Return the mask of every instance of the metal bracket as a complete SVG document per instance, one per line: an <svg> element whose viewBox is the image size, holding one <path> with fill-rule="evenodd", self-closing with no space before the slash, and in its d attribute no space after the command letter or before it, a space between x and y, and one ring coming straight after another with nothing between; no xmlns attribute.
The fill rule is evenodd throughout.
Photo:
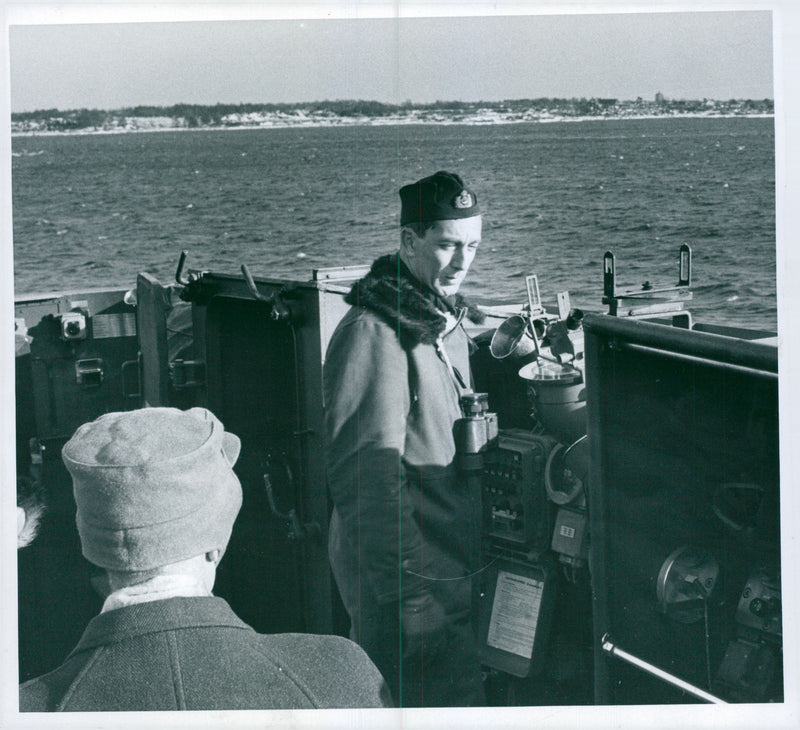
<svg viewBox="0 0 800 730"><path fill-rule="evenodd" d="M350 265L346 266L334 267L315 269L312 270L312 279L315 281L329 281L333 282L344 281L350 281L361 278L368 273L370 269L370 265Z"/></svg>
<svg viewBox="0 0 800 730"><path fill-rule="evenodd" d="M206 365L205 361L199 360L189 360L177 359L168 365L170 382L175 389L185 389L205 385L206 379Z"/></svg>
<svg viewBox="0 0 800 730"><path fill-rule="evenodd" d="M609 305L609 315L646 318L672 316L674 325L680 326L680 322L685 322L687 328L691 328L691 316L684 308L684 301L691 299L693 295L689 289L691 281L691 248L686 244L682 244L679 251L679 274L678 282L674 287L654 288L649 281L644 282L640 290L632 290L616 293L616 281L615 258L611 251L607 251L604 256L603 293L602 302Z"/></svg>
<svg viewBox="0 0 800 730"><path fill-rule="evenodd" d="M124 398L132 400L141 398L140 367L140 359L125 361L121 363L120 370L122 385L122 393ZM133 371L134 377L129 378L128 373Z"/></svg>
<svg viewBox="0 0 800 730"><path fill-rule="evenodd" d="M270 314L270 318L275 321L289 321L291 318L291 313L289 309L281 299L282 290L277 290L267 297L261 294L258 290L254 280L246 264L241 264L241 271L248 289L255 299L270 305L271 309Z"/></svg>
<svg viewBox="0 0 800 730"><path fill-rule="evenodd" d="M557 293L557 301L559 313L559 319L566 320L571 309L569 291L565 291Z"/></svg>
<svg viewBox="0 0 800 730"><path fill-rule="evenodd" d="M103 361L99 358L88 358L75 361L76 377L76 382L84 388L94 388L98 387L102 384L104 377Z"/></svg>
<svg viewBox="0 0 800 730"><path fill-rule="evenodd" d="M178 262L175 275L175 282L182 286L187 286L191 283L201 278L205 272L193 270L190 270L187 277L183 277L183 272L188 252L187 250L182 250Z"/></svg>
<svg viewBox="0 0 800 730"><path fill-rule="evenodd" d="M530 274L525 277L525 281L529 311L531 318L538 314L544 313L544 309L541 300L537 274Z"/></svg>

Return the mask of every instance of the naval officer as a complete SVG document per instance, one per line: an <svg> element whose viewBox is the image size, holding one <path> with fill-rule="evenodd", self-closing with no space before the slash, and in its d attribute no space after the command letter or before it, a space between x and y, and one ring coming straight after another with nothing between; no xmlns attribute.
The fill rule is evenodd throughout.
<svg viewBox="0 0 800 730"><path fill-rule="evenodd" d="M324 370L328 481L334 506L329 535L331 567L351 622L351 637L366 650L388 681L398 706L462 706L483 704L484 697L475 639L472 571L476 570L480 520L480 497L457 475L453 423L462 416L458 399L470 389L469 340L461 322L465 316L480 320L480 313L467 306L458 292L481 243L482 220L477 196L456 173L442 171L400 188L400 250L377 259L366 276L355 283L345 299L351 306L330 340Z"/></svg>

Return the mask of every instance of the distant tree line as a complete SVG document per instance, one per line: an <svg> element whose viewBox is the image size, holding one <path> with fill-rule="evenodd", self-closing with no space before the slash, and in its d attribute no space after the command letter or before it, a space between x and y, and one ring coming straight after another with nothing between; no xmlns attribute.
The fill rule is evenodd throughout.
<svg viewBox="0 0 800 730"><path fill-rule="evenodd" d="M447 112L457 114L468 114L486 110L514 114L550 112L567 116L606 116L620 110L634 110L668 112L676 114L698 112L712 108L719 113L774 113L774 100L667 100L659 93L654 101L646 101L640 98L633 101L610 98L544 98L495 101L437 101L423 104L406 101L399 105L367 100L331 100L300 103L252 103L201 105L181 103L170 106L135 106L115 110L81 109L68 110L46 109L29 112L14 112L11 116L12 124L27 126L31 124L52 131L66 131L124 125L127 119L164 117L179 121L181 125L196 128L208 126L225 126L226 118L236 115L275 113L294 115L300 113L341 117L368 117L377 118L417 111L423 113Z"/></svg>

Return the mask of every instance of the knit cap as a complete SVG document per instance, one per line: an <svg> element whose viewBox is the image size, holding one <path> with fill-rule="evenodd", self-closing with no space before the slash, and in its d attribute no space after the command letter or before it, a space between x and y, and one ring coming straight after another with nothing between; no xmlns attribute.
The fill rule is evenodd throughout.
<svg viewBox="0 0 800 730"><path fill-rule="evenodd" d="M232 468L242 447L238 437L225 431L221 422L206 408L194 408L184 411L173 408L155 407L106 414L80 427L62 449L62 458L72 477L74 494L77 507L76 520L84 557L98 566L117 571L147 571L216 549L224 552L242 501L241 485Z"/></svg>

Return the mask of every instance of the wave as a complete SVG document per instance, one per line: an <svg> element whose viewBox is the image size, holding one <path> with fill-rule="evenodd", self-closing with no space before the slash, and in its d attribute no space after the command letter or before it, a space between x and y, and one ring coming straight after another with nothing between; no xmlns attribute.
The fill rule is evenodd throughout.
<svg viewBox="0 0 800 730"><path fill-rule="evenodd" d="M285 134L216 134L199 138L188 135L52 138L33 144L16 141L15 151L45 149L47 157L15 163L14 253L15 285L19 292L107 284L129 286L144 269L163 282L172 281L180 251L189 250L189 268L235 274L245 262L255 275L307 281L313 268L368 263L397 246L397 186L427 170L453 168L464 174L486 202L483 243L465 284L465 296L524 302L524 275L536 273L548 310L559 292L568 289L575 305L590 311L602 309L603 253L611 249L617 258L619 290L636 289L647 279L657 286L674 286L679 244L692 246L694 299L690 306L698 321L741 321L746 316L767 329L775 320L775 253L773 125L767 121L674 120L668 123L572 126L529 125L490 132L475 126L380 128L359 130L357 145L370 154L353 155L354 137L345 129L302 130ZM724 141L730 129L749 137L744 151L729 143L706 165L684 170L681 163L711 135ZM621 180L609 172L607 150L624 151L629 179ZM719 196L719 204L708 208L697 202ZM655 147L664 158L654 164L648 152ZM719 195L719 183L730 179L730 191ZM312 150L319 152L311 163L301 159Z"/></svg>

